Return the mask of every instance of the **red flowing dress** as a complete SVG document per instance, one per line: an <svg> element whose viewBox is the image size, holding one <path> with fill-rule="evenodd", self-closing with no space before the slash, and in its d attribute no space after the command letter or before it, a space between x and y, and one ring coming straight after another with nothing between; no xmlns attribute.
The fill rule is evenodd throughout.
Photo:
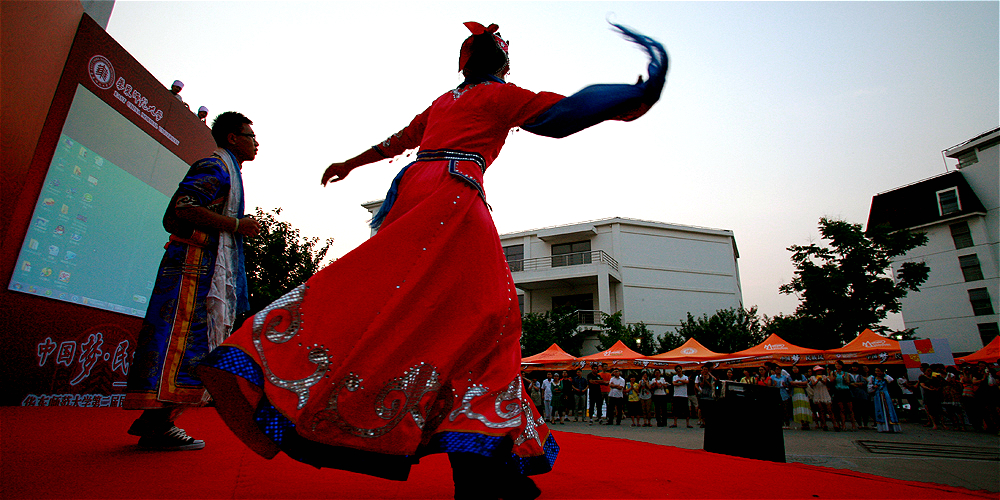
<svg viewBox="0 0 1000 500"><path fill-rule="evenodd" d="M407 126L374 148L389 158L419 146L417 158L398 179L398 195L376 235L252 318L223 343L198 370L226 424L250 447L268 459L281 451L302 462L404 480L411 464L429 453L470 452L514 461L524 475L549 471L559 450L521 383L519 374L521 322L515 287L484 196L483 173L498 155L511 129L525 124L563 98L559 94L531 92L508 83L485 81L446 92Z"/></svg>

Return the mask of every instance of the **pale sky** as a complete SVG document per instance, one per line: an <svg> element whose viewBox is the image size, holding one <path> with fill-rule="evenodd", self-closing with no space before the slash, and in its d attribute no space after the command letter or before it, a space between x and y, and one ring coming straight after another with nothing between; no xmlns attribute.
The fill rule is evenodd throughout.
<svg viewBox="0 0 1000 500"><path fill-rule="evenodd" d="M819 241L818 220L825 216L865 224L874 194L954 169L955 161L943 159L941 151L997 126L1000 117L1000 2L256 2L161 2L117 0L108 27L108 32L166 86L176 78L187 84L181 94L192 107L209 106L211 116L234 109L252 118L261 146L258 158L243 168L247 207L283 208L282 217L308 236L334 237L333 258L345 254L368 238L368 213L359 204L382 198L405 158L368 165L333 186L320 188L319 177L329 163L350 158L405 126L437 96L462 82L457 70L459 46L468 33L462 22L497 23L510 45L512 71L507 80L529 90L570 94L593 83L632 83L647 67L643 53L610 31L606 18L625 24L662 42L670 55L670 70L661 100L648 114L631 123L604 123L560 141L515 131L485 177L486 193L500 234L616 216L731 230L737 241L744 304L768 315L794 312L798 298L779 294L778 287L794 278L788 246ZM885 324L902 329L898 315Z"/></svg>

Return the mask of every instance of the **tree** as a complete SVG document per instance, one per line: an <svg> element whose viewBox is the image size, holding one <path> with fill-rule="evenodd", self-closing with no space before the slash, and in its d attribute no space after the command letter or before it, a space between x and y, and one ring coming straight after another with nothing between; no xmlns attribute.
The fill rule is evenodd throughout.
<svg viewBox="0 0 1000 500"><path fill-rule="evenodd" d="M657 354L667 352L677 348L684 344L686 340L675 332L666 332L657 338L658 345Z"/></svg>
<svg viewBox="0 0 1000 500"><path fill-rule="evenodd" d="M693 338L709 350L720 353L731 353L750 348L762 342L768 337L763 331L761 321L757 314L757 307L753 306L749 310L741 307L719 310L710 317L706 313L700 318L695 318L688 312L686 320L681 320L681 326L676 330L677 334L686 340Z"/></svg>
<svg viewBox="0 0 1000 500"><path fill-rule="evenodd" d="M821 217L819 227L822 238L829 241L829 246L823 247L813 244L803 246L793 245L787 249L794 253L791 258L796 268L794 280L778 288L782 294L796 294L801 299L795 315L816 320L816 334L822 337L816 344L842 344L851 340L866 327L880 332L887 329L878 324L890 313L900 312L900 300L910 291L917 291L927 278L930 269L924 262L906 262L901 265L894 280L888 273L893 258L901 256L910 250L926 244L926 234L906 231L893 231L886 226L869 227L867 231L862 231L862 225Z"/></svg>
<svg viewBox="0 0 1000 500"><path fill-rule="evenodd" d="M763 329L767 335L774 334L791 344L807 348L823 350L838 348L843 345L829 335L822 334L822 326L815 318L793 314L788 315L779 314L769 318L765 316L763 320Z"/></svg>
<svg viewBox="0 0 1000 500"><path fill-rule="evenodd" d="M568 353L579 357L585 334L576 330L579 324L579 316L570 308L561 308L555 311L546 311L542 313L527 313L522 316L522 324L521 347L523 353L533 355L544 351L554 343Z"/></svg>
<svg viewBox="0 0 1000 500"><path fill-rule="evenodd" d="M602 330L598 335L601 350L606 350L610 348L619 340L628 347L634 351L644 355L652 355L656 353L656 345L652 331L642 322L631 324L625 324L622 319L624 313L620 311L610 315L604 315L601 325Z"/></svg>
<svg viewBox="0 0 1000 500"><path fill-rule="evenodd" d="M257 206L254 217L261 224L261 231L257 236L245 239L245 264L247 274L251 315L256 313L286 293L307 280L321 268L321 262L326 255L334 239L328 238L319 246L320 239L303 237L290 223L278 220L274 217L282 212L280 207L269 213Z"/></svg>

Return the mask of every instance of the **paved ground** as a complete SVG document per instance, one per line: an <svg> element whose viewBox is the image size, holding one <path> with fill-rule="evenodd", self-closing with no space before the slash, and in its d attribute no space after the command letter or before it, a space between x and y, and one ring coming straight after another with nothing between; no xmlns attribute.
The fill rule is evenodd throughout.
<svg viewBox="0 0 1000 500"><path fill-rule="evenodd" d="M856 471L886 477L964 487L973 490L1000 492L1000 436L969 431L933 431L918 424L903 423L901 434L888 434L867 430L848 432L783 430L786 461ZM632 427L626 422L619 426L595 425L579 422L551 425L554 431L573 432L627 439L688 449L703 449L705 429L698 428L696 421L693 429L685 428L682 420L678 428Z"/></svg>

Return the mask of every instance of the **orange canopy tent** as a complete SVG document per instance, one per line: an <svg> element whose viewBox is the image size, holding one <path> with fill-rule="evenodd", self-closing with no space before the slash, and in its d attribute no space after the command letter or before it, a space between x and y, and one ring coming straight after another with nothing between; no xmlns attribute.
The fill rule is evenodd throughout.
<svg viewBox="0 0 1000 500"><path fill-rule="evenodd" d="M869 329L865 329L852 341L840 348L825 351L827 361L840 360L845 362L876 363L902 363L902 356L898 341L881 336Z"/></svg>
<svg viewBox="0 0 1000 500"><path fill-rule="evenodd" d="M576 368L583 365L578 362L578 358L574 357L563 350L557 344L553 343L549 348L542 352L522 359L521 364L528 370L539 370L543 369L550 370L564 370Z"/></svg>
<svg viewBox="0 0 1000 500"><path fill-rule="evenodd" d="M521 364L536 364L558 362L569 362L576 361L577 358L567 353L556 344L554 342L549 348L542 352L522 359Z"/></svg>
<svg viewBox="0 0 1000 500"><path fill-rule="evenodd" d="M632 350L619 340L610 348L605 351L579 358L579 360L583 361L589 364L597 362L603 363L607 363L613 368L637 368L641 367L633 363L636 359L643 358L643 355Z"/></svg>
<svg viewBox="0 0 1000 500"><path fill-rule="evenodd" d="M760 366L767 362L772 362L782 365L806 365L824 362L824 351L800 347L786 342L774 333L759 345L728 355L731 360L721 362L719 368L736 368Z"/></svg>
<svg viewBox="0 0 1000 500"><path fill-rule="evenodd" d="M690 338L683 344L679 347L667 352L643 358L636 361L639 364L648 361L648 366L664 366L671 367L678 364L685 366L702 364L708 362L716 362L735 359L732 355L717 353L708 349L701 344L694 338Z"/></svg>
<svg viewBox="0 0 1000 500"><path fill-rule="evenodd" d="M974 353L955 360L958 363L978 363L980 360L988 363L996 363L1000 357L1000 337L994 337L994 339L980 350Z"/></svg>

